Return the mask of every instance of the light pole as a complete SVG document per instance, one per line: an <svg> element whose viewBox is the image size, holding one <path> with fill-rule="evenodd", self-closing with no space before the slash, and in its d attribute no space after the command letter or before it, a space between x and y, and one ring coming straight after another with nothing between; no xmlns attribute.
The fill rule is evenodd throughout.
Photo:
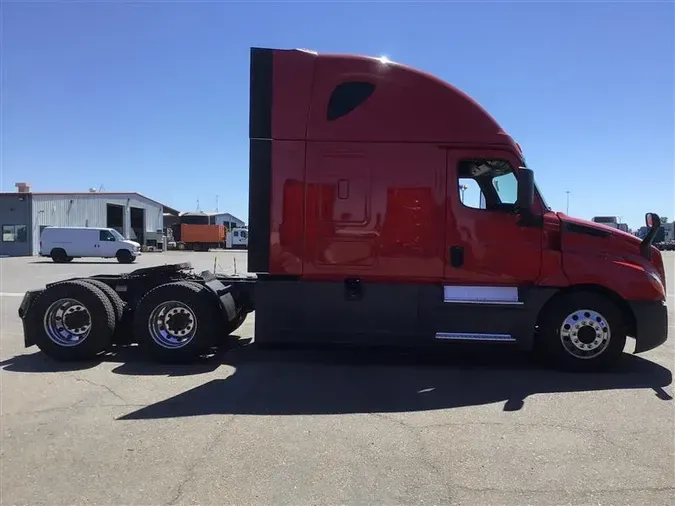
<svg viewBox="0 0 675 506"><path fill-rule="evenodd" d="M570 196L570 192L568 189L566 192L566 214L569 215L569 206Z"/></svg>
<svg viewBox="0 0 675 506"><path fill-rule="evenodd" d="M465 191L468 187L467 185L461 184L459 187L461 195L460 194L461 202L464 203L464 195Z"/></svg>

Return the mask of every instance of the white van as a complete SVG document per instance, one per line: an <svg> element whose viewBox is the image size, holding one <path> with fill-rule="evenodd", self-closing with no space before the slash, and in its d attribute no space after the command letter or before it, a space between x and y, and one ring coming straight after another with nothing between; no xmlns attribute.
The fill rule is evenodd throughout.
<svg viewBox="0 0 675 506"><path fill-rule="evenodd" d="M114 229L108 228L80 227L46 227L42 232L40 240L40 256L52 258L54 262L60 263L69 262L74 258L89 257L116 258L121 263L132 263L140 253L140 244L126 239Z"/></svg>
<svg viewBox="0 0 675 506"><path fill-rule="evenodd" d="M226 239L226 248L231 249L247 249L248 245L248 230L245 228L233 228L227 232Z"/></svg>

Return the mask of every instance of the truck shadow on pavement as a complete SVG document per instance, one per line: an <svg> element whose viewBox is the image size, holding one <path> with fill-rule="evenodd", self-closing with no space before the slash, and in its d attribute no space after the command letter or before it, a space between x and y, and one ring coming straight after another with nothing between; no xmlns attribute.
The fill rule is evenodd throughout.
<svg viewBox="0 0 675 506"><path fill-rule="evenodd" d="M503 411L517 411L524 407L528 396L539 394L627 389L649 389L660 399L665 401L673 399L663 388L672 383L672 372L660 365L633 355L627 355L619 369L611 373L595 374L577 374L544 369L522 353L461 351L450 354L428 354L377 350L333 349L329 350L295 349L277 351L257 350L252 346L225 353L222 362L236 368L230 376L213 380L175 396L124 415L118 420L135 420L185 417L214 414L227 415L300 415L409 412L435 410L504 402ZM127 362L112 371L121 374L138 374L138 369L148 369L147 365Z"/></svg>
<svg viewBox="0 0 675 506"><path fill-rule="evenodd" d="M199 386L122 416L118 420L160 419L206 415L299 415L412 412L464 407L503 402L503 411L517 411L525 407L529 395L634 389L651 390L661 401L673 400L664 388L672 384L672 373L667 368L638 356L626 354L619 368L611 372L595 374L568 373L544 368L528 354L515 351L480 347L454 347L446 353L387 349L341 348L288 348L277 350L262 350L252 345L231 349L219 349L213 357L188 365L164 365L144 362L134 348L122 348L96 362L72 363L55 362L40 353L21 355L0 363L4 371L39 373L84 370L105 363L115 364L112 373L139 376L183 376L213 373L221 366L230 366L235 369L229 376L210 380Z"/></svg>

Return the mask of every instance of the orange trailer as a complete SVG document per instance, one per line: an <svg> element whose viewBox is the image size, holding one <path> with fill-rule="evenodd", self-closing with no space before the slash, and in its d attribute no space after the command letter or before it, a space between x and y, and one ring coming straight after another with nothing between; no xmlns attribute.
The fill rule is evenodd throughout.
<svg viewBox="0 0 675 506"><path fill-rule="evenodd" d="M174 236L180 249L185 249L199 251L206 251L210 248L224 248L227 228L223 225L207 224L183 224L175 225Z"/></svg>

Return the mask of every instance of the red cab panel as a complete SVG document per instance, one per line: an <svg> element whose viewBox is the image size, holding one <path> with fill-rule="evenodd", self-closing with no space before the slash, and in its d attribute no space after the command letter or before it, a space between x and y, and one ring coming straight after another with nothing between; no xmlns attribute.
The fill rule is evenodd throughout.
<svg viewBox="0 0 675 506"><path fill-rule="evenodd" d="M411 144L361 143L333 143L307 142L305 242L303 274L312 277L358 276L363 278L394 279L441 279L443 270L445 154L438 147Z"/></svg>

